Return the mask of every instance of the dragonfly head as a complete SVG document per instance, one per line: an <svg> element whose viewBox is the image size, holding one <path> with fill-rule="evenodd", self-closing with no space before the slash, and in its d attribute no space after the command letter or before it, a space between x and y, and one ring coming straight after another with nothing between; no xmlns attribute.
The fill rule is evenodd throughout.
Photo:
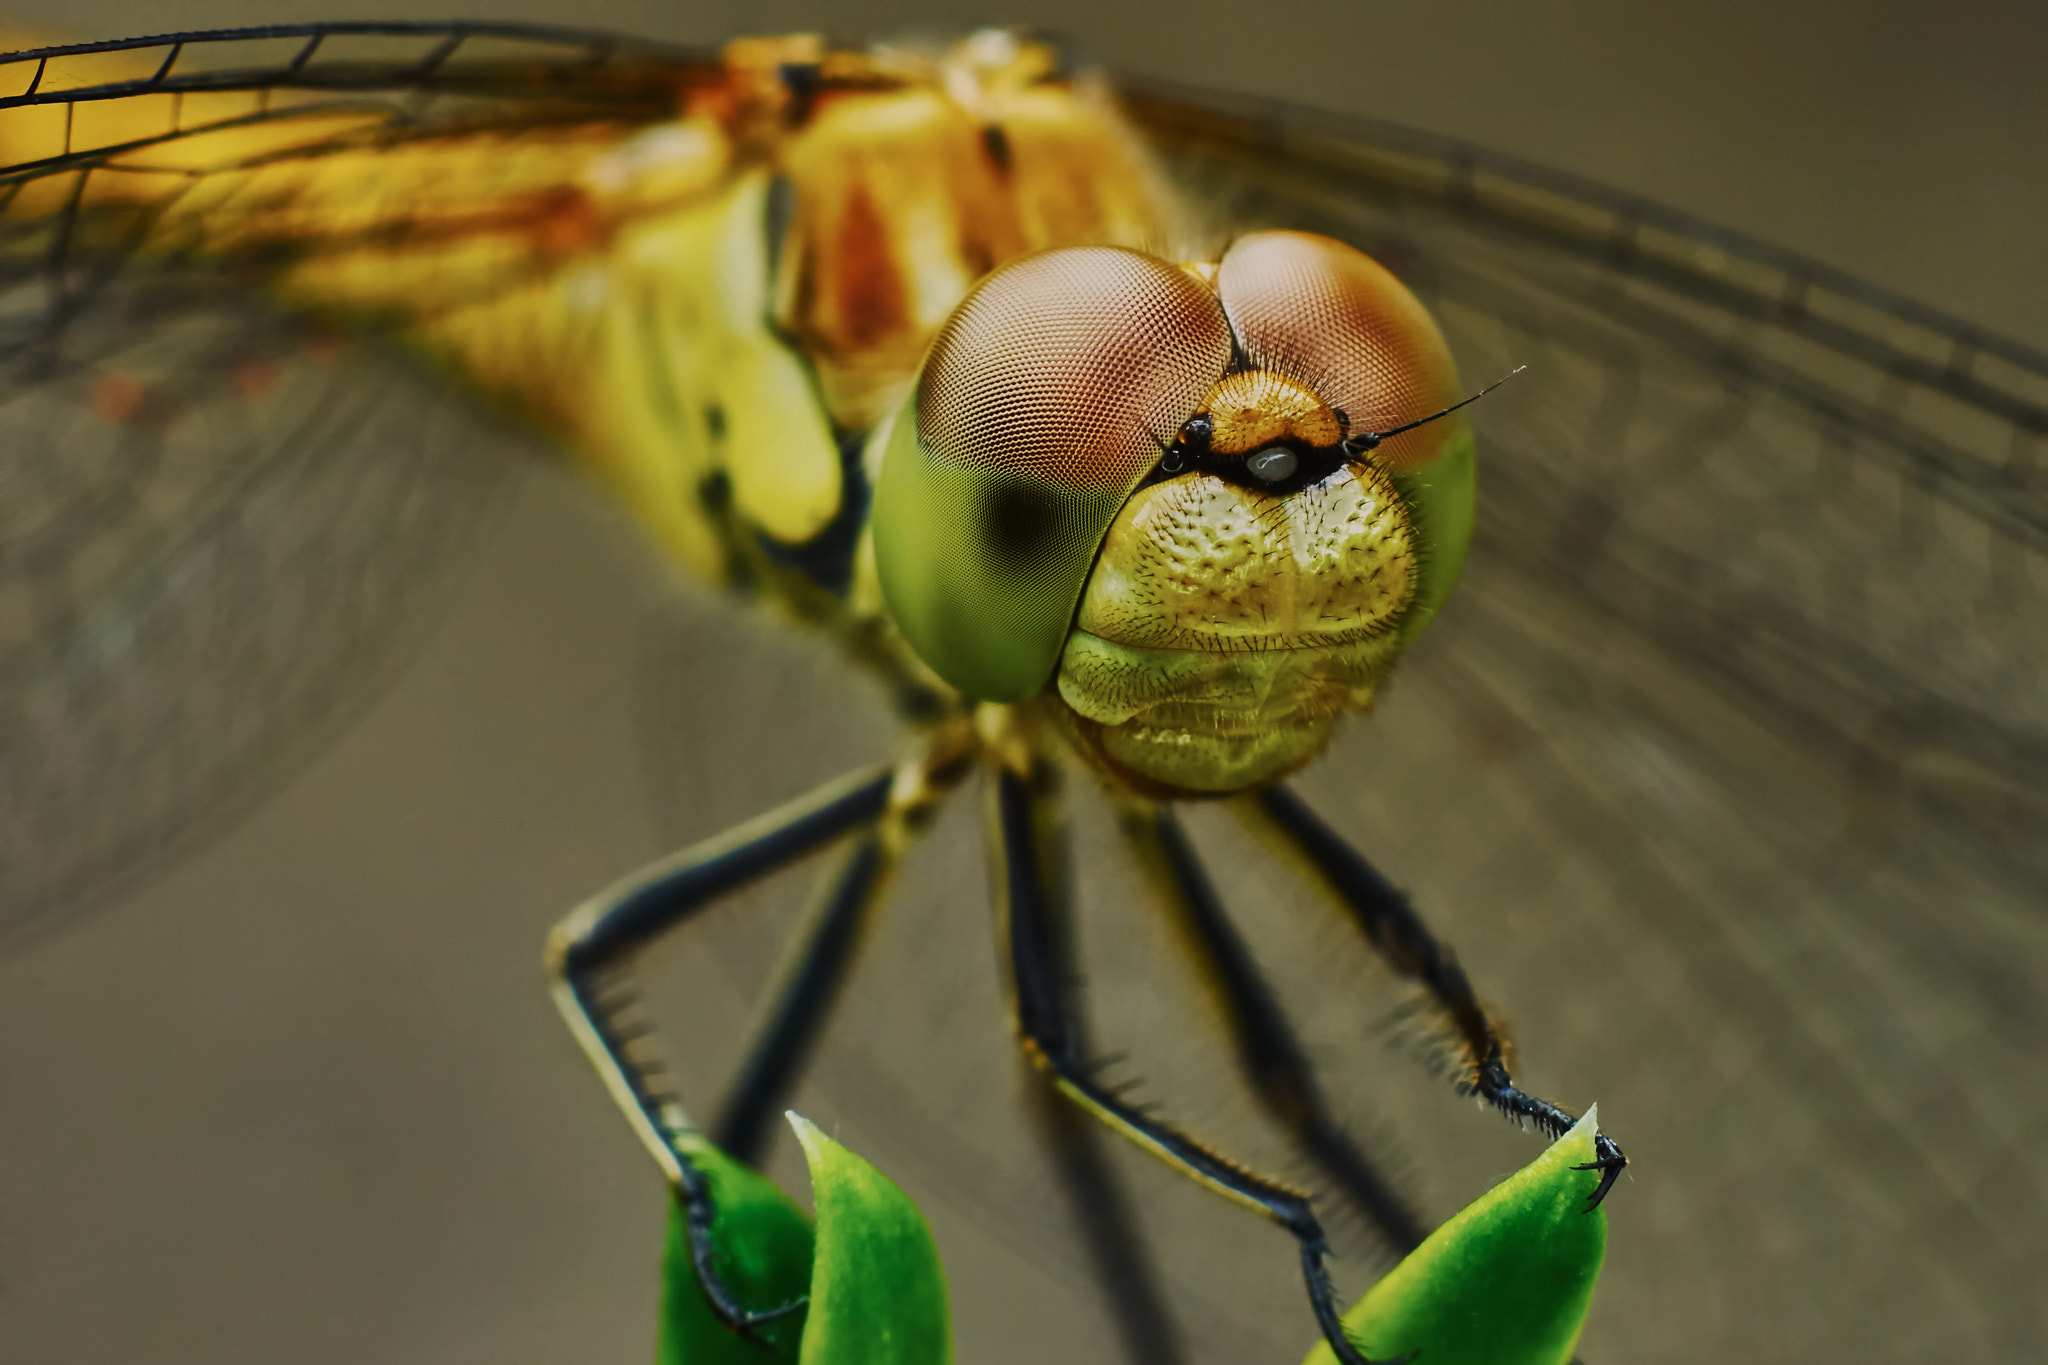
<svg viewBox="0 0 2048 1365"><path fill-rule="evenodd" d="M1214 265L1180 267L1127 250L1091 249L1043 253L994 273L944 327L888 440L874 517L877 567L893 617L925 662L972 697L1011 702L1053 690L1091 754L1137 787L1171 795L1234 791L1282 776L1320 751L1339 715L1365 705L1393 659L1449 592L1470 534L1473 484L1470 430L1457 417L1392 431L1449 405L1457 376L1436 325L1407 289L1360 252L1324 237L1272 231L1243 237Z"/></svg>

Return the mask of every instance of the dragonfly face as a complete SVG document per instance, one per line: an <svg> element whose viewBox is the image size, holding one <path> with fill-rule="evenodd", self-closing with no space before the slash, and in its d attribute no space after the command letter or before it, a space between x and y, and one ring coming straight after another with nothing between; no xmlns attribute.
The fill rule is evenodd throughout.
<svg viewBox="0 0 2048 1365"><path fill-rule="evenodd" d="M1352 440L1444 408L1455 378L1442 338L1413 296L1361 254L1330 239L1270 232L1242 238L1216 263L1185 269L1127 252L1080 250L1040 256L996 272L941 330L895 430L887 436L877 512L877 568L895 620L928 665L974 697L1014 701L1040 693L1058 660L1056 685L1087 750L1122 780L1160 794L1233 792L1285 775L1319 752L1337 716L1366 705L1401 645L1434 613L1461 563L1471 519L1470 442L1459 422L1373 444Z"/></svg>
<svg viewBox="0 0 2048 1365"><path fill-rule="evenodd" d="M1614 1205L1616 1240L1586 1358L2024 1358L2041 1331L2039 1089L2012 1084L2038 1069L2041 732L2038 497L2015 471L2039 427L2026 356L1696 224L1502 167L1470 149L1131 85L1118 98L1172 184L1225 231L1150 240L1143 177L1111 171L1092 182L1136 207L1109 243L1179 262L1258 229L1304 230L1363 246L1430 304L1468 377L1533 363L1522 390L1469 411L1489 465L1462 585L1441 620L1404 652L1376 709L1299 776L1301 791L1386 863L1520 1027L1530 1073L1618 1123L1638 1167ZM9 810L11 905L47 906L217 800L210 772L272 771L261 724L305 733L317 691L258 706L237 683L357 665L368 652L334 629L318 655L249 646L372 615L298 588L310 562L390 612L427 568L388 552L450 540L434 517L488 487L447 371L378 368L404 309L453 285L442 354L551 432L588 431L595 463L677 558L761 584L838 517L857 457L839 438L900 406L924 338L1007 247L927 254L929 296L829 265L866 175L812 143L818 190L784 200L773 176L728 176L772 134L860 122L847 98L792 126L776 55L752 86L677 53L471 68L426 63L441 35L381 76L467 108L472 124L389 121L278 165L356 171L332 196L370 214L327 236L215 161L195 177L212 227L273 244L229 263L137 252L121 228L175 220L117 206L134 166L87 177L68 256L71 309L42 311L54 223L75 184L41 168L9 204L8 319L55 317L55 332L16 332L8 376L15 430L61 431L50 468L109 468L158 521L25 515L49 544L78 553L8 561L43 612L6 698ZM915 858L798 1106L840 1115L850 1139L949 1217L945 1242L998 1244L980 1303L1019 1314L1064 1356L1123 1357L1068 1231L1005 1062L976 867L941 826ZM1347 924L1325 924L1221 814L1189 813L1188 830L1362 1141L1411 1153L1404 1191L1438 1215L1526 1152L1382 1048L1374 1026L1397 995ZM650 764L678 796L664 827L686 844L884 749L844 668L719 605L690 599ZM1237 1146L1254 1108L1197 988L1161 983L1186 946L1129 871L1119 814L1071 780L1081 944L1099 1038L1217 1143L1317 1184L1280 1141ZM1190 1357L1294 1359L1305 1342L1285 1247L1140 1167L1129 1171ZM1323 450L1322 407L1366 426L1348 400L1272 363L1272 392L1202 391L1148 435L1192 454L1186 416L1251 412L1239 459ZM1039 247L978 183L996 155L971 118L952 135L960 155L881 201L954 206L943 240ZM736 921L728 956L689 960L684 1094L710 1094L739 1048L728 964L773 956ZM620 554L563 493L503 555L533 566L506 596L546 611L555 543ZM1151 649L1124 606L1158 568L1120 549L1073 591L1102 650ZM1138 491L1165 516L1237 516L1261 491L1197 462ZM530 1155L531 1107L480 1120L411 1203L427 1208L486 1152ZM309 334L275 299L292 283L303 306L356 289L362 313ZM724 90L737 136L676 124L677 91ZM288 531L382 510L409 535L290 541ZM288 108L302 32L273 61L229 60ZM161 591L110 593L94 566L127 546ZM415 1098L472 1116L474 1071L455 1066ZM285 381L247 404L233 382L257 341ZM1330 698L1383 664L1336 660L1295 694ZM499 179L455 155L463 139L532 153ZM182 504L149 480L205 470L220 456L214 497ZM1054 663L1089 707L1088 640L1067 631ZM582 1158L553 1148L490 1181L499 1193ZM503 342L552 317L556 361L535 365ZM177 1276L189 1228L233 1202L215 1199L153 1243ZM1149 525L1131 500L1104 535L1142 550ZM717 258L729 267L662 284L655 263ZM298 70L309 84L357 78L316 51ZM638 855L611 847L549 900ZM430 904L385 934L410 943L448 905ZM1257 651L1194 651L1208 668L1252 667ZM465 165L483 200L436 201ZM653 220L683 199L708 211L686 224ZM1204 491L1196 514L1169 506L1175 484ZM135 827L119 822L163 787L174 792ZM510 996L529 992L522 928ZM571 608L548 619L567 632L600 615ZM571 364L613 348L646 364ZM896 358L863 366L862 335ZM521 746L556 723L521 717ZM209 630L176 635L195 603ZM1384 496L1368 475L1349 508Z"/></svg>

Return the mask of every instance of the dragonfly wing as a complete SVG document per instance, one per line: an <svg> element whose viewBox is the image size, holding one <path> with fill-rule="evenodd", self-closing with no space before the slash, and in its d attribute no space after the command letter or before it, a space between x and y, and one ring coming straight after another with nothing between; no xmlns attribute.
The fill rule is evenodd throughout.
<svg viewBox="0 0 2048 1365"><path fill-rule="evenodd" d="M1133 87L1127 105L1181 181L1204 192L1230 225L1311 227L1358 243L1394 267L1434 308L1472 387L1527 363L1531 371L1473 409L1483 456L1481 516L1461 591L1367 719L1301 785L1417 898L1519 1031L1530 1081L1580 1106L1593 1099L1637 1166L1613 1203L1616 1249L1586 1349L1589 1358L2013 1358L2041 1339L2048 1159L2034 1039L2047 1022L2048 642L2048 491L2033 462L2048 421L2048 358L1708 224L1474 150L1396 130ZM1346 989L1328 976L1284 977L1290 997Z"/></svg>
<svg viewBox="0 0 2048 1365"><path fill-rule="evenodd" d="M233 816L323 749L403 659L440 573L460 560L513 466L504 449L526 439L363 316L323 324L285 306L265 284L359 265L362 277L399 279L406 243L527 241L561 197L564 170L633 128L668 115L707 66L678 50L514 25L305 24L37 50L0 60L0 628L0 842L0 944L47 927L112 883ZM491 267L471 295L510 289L545 263L484 248ZM430 140L454 153L406 161L389 153ZM417 268L447 278L458 262L446 255ZM299 288L299 303L323 303L319 288Z"/></svg>
<svg viewBox="0 0 2048 1365"><path fill-rule="evenodd" d="M431 589L487 521L516 465L504 454L512 433L412 357L310 324L207 269L127 268L68 316L59 336L11 347L0 365L0 597L7 609L0 649L0 841L0 941L44 930L113 882L225 821L294 772L370 702L417 637ZM0 289L39 290L40 280L15 278Z"/></svg>

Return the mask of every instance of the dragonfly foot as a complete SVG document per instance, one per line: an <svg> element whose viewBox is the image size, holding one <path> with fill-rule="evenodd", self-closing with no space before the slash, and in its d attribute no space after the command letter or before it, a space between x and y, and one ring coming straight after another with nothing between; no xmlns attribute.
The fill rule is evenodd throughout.
<svg viewBox="0 0 2048 1365"><path fill-rule="evenodd" d="M1628 1164L1628 1160L1616 1143L1603 1133L1596 1136L1596 1159L1592 1162L1574 1166L1573 1170L1596 1170L1601 1172L1601 1179L1589 1198L1584 1211L1589 1213L1600 1206Z"/></svg>
<svg viewBox="0 0 2048 1365"><path fill-rule="evenodd" d="M1467 1086L1468 1092L1477 1092L1518 1125L1533 1125L1554 1140L1562 1136L1578 1121L1577 1116L1547 1101L1530 1095L1514 1087L1505 1068L1496 1055ZM1595 1136L1596 1156L1595 1161L1572 1168L1580 1170L1599 1170L1602 1176L1586 1207L1586 1213L1600 1206L1627 1165L1627 1159L1616 1142L1603 1133Z"/></svg>
<svg viewBox="0 0 2048 1365"><path fill-rule="evenodd" d="M743 1319L729 1324L734 1332L757 1345L767 1346L772 1344L757 1335L758 1329L787 1317L805 1308L809 1302L808 1295L802 1295L777 1306L763 1310L751 1310L745 1313Z"/></svg>

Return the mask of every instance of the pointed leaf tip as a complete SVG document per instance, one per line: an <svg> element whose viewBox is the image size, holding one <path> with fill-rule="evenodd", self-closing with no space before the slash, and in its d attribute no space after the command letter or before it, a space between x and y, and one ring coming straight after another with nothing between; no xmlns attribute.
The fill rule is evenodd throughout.
<svg viewBox="0 0 2048 1365"><path fill-rule="evenodd" d="M802 1365L950 1365L952 1344L945 1282L933 1236L912 1201L891 1181L801 1116L788 1114L809 1166L817 1218L817 1250L811 1278L811 1304L800 1357Z"/></svg>
<svg viewBox="0 0 2048 1365"><path fill-rule="evenodd" d="M1344 1317L1346 1327L1372 1360L1413 1354L1430 1365L1563 1365L1570 1360L1586 1317L1604 1255L1606 1224L1605 1210L1584 1211L1600 1173L1571 1169L1595 1159L1596 1106L1543 1154L1459 1212L1383 1278ZM1305 1365L1335 1365L1328 1345L1318 1343Z"/></svg>

